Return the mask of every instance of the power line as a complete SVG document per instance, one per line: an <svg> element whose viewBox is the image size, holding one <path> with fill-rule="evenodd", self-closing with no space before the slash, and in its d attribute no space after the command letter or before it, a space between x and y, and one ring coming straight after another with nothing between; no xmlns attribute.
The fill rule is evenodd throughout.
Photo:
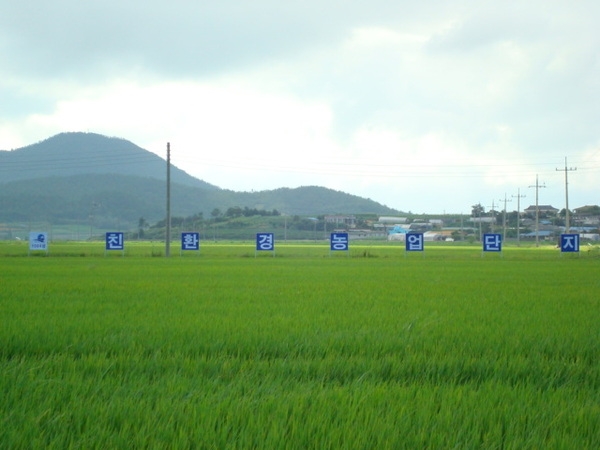
<svg viewBox="0 0 600 450"><path fill-rule="evenodd" d="M327 174L351 176L372 176L392 178L402 177L407 178L420 178L424 177L435 178L479 178L492 176L497 177L513 177L517 176L524 177L530 176L535 173L531 170L521 171L510 170L507 165L506 171L500 172L496 170L491 174L487 171L475 171L467 167L450 166L396 165L370 165L326 163L321 161L316 161L312 163L305 163L304 167L297 164L293 166L287 165L262 164L258 161L241 161L231 162L208 160L202 160L203 167L218 167L230 169L253 170L261 171L320 174ZM497 169L493 166L484 166L490 169ZM542 171L542 173L549 173L549 171ZM186 169L183 165L177 165ZM307 164L311 164L309 168Z"/></svg>
<svg viewBox="0 0 600 450"><path fill-rule="evenodd" d="M478 178L492 176L501 177L530 176L536 173L553 173L555 169L535 170L543 166L555 165L552 163L500 164L496 163L484 164L445 164L441 165L421 164L375 164L371 162L339 160L325 161L321 159L313 161L304 161L302 166L295 160L292 166L288 161L269 159L238 159L231 161L203 158L201 164L205 167L209 166L236 169L284 172L322 174L335 174L351 176L362 176L369 175L385 177L399 177L418 178L422 177L449 178L457 177L466 178ZM198 159L185 157L177 160L186 163L197 163ZM586 168L586 170L594 170L600 168L594 166ZM494 171L491 175L488 170Z"/></svg>
<svg viewBox="0 0 600 450"><path fill-rule="evenodd" d="M97 167L100 166L117 166L155 162L161 160L155 155L154 154L134 156L130 155L103 156L77 157L76 159L70 158L48 159L44 160L37 159L33 160L19 159L11 161L3 161L2 167L0 167L0 171L26 171L46 169L83 168L91 166Z"/></svg>
<svg viewBox="0 0 600 450"><path fill-rule="evenodd" d="M373 176L387 178L466 178L479 178L491 176L487 169L493 170L493 176L500 177L532 176L532 169L555 164L553 163L537 163L507 164L500 163L480 164L425 165L419 164L377 164L357 160L353 161L327 161L319 160L306 163L304 167L285 161L277 161L261 159L239 159L235 161L215 160L207 158L188 158L177 158L183 164L178 167L186 169L188 164L200 164L204 167L219 167L234 169L319 174L327 174L345 176ZM79 155L74 158L35 159L17 158L11 161L3 161L0 172L64 169L78 169L92 167L110 167L157 162L163 159L159 156L150 152L140 154L101 154ZM591 171L600 169L600 166L579 167L581 171ZM550 172L542 169L542 173Z"/></svg>

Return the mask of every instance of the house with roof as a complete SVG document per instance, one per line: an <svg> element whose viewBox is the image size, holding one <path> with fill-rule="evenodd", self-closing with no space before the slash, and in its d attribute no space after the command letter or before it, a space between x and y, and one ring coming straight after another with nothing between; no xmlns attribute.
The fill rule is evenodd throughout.
<svg viewBox="0 0 600 450"><path fill-rule="evenodd" d="M560 210L550 205L539 205L536 207L536 205L531 205L523 210L523 214L526 215L535 216L537 208L541 216L555 216Z"/></svg>
<svg viewBox="0 0 600 450"><path fill-rule="evenodd" d="M354 228L356 225L356 217L353 215L325 215L324 219L326 223L331 224L329 223L335 224L336 227Z"/></svg>
<svg viewBox="0 0 600 450"><path fill-rule="evenodd" d="M578 223L584 226L592 226L598 227L600 224L600 206L594 205L588 205L580 207L573 209L573 220Z"/></svg>

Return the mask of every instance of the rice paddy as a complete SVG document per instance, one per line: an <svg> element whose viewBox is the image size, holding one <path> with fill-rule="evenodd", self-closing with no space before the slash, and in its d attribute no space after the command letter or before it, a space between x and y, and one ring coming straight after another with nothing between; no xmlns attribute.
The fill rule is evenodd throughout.
<svg viewBox="0 0 600 450"><path fill-rule="evenodd" d="M594 253L562 256L553 249L508 249L501 255L484 255L476 248L434 248L422 254L405 254L400 246L353 246L349 254L329 254L326 245L285 245L274 254L255 254L252 244L205 244L199 253L159 257L159 248L146 243L128 247L124 257L119 253L104 255L102 248L84 244L53 245L49 257L27 256L22 246L0 243L0 420L0 448L286 448L290 449L385 448L600 448L600 258Z"/></svg>

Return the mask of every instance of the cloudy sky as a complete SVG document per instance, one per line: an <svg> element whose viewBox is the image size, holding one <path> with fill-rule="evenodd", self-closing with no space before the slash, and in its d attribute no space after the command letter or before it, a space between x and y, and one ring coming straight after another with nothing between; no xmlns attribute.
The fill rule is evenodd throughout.
<svg viewBox="0 0 600 450"><path fill-rule="evenodd" d="M124 138L165 158L167 141L171 143L173 163L193 175L223 188L244 191L319 185L366 197L406 212L469 213L473 204L480 203L487 209L509 200L508 210L517 210L517 193L522 194L521 209L535 202L536 174L545 188L539 190L539 203L565 207L565 157L569 169L569 207L600 203L600 3L596 0L441 1L372 0L368 1L178 0L160 1L0 0L0 149L20 148L65 131L86 131Z"/></svg>

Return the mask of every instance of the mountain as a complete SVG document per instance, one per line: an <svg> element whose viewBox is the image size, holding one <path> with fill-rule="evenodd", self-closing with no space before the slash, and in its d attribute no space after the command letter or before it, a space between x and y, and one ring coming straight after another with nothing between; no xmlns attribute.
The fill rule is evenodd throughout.
<svg viewBox="0 0 600 450"><path fill-rule="evenodd" d="M10 151L0 151L0 222L17 222L86 223L92 216L96 222L126 226L135 226L141 216L149 223L164 218L166 206L166 161L126 140L89 133L63 133L33 145ZM202 212L207 219L216 207L223 212L232 207L273 210L292 215L353 214L393 214L399 212L371 200L321 187L313 186L254 192L239 192L223 189L196 178L173 166L171 170L171 211L173 216L190 216Z"/></svg>
<svg viewBox="0 0 600 450"><path fill-rule="evenodd" d="M141 176L166 181L166 161L154 154L126 140L92 133L78 133L63 133L52 137L41 142L11 151L0 151L0 183L51 177L62 177L83 174L101 174ZM171 181L178 184L209 189L218 189L217 187L196 178L173 166L171 166Z"/></svg>

